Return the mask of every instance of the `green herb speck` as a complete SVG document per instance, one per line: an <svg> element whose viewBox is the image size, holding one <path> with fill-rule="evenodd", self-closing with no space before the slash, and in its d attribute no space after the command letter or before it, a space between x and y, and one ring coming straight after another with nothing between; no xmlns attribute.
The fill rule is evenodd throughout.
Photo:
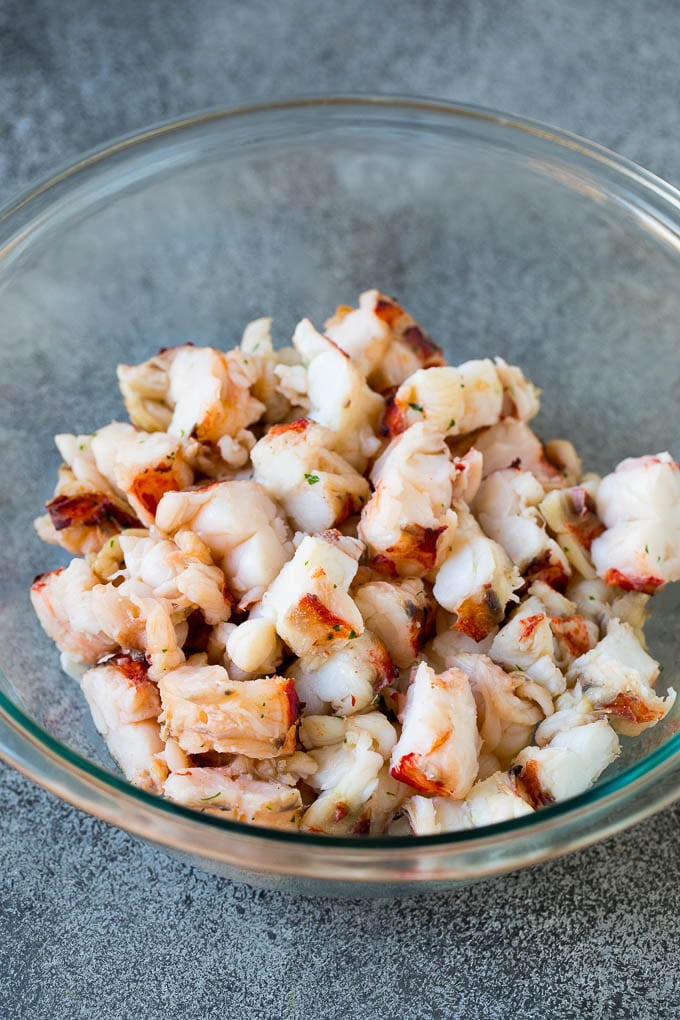
<svg viewBox="0 0 680 1020"><path fill-rule="evenodd" d="M305 473L304 476L306 480L309 485L313 485L319 482L321 480L317 474Z"/></svg>
<svg viewBox="0 0 680 1020"><path fill-rule="evenodd" d="M218 791L218 792L212 795L207 797L201 798L199 799L203 802L206 802L214 800L221 796L221 791Z"/></svg>
<svg viewBox="0 0 680 1020"><path fill-rule="evenodd" d="M350 639L355 639L357 636L356 632L354 630L350 630L348 637Z"/></svg>
<svg viewBox="0 0 680 1020"><path fill-rule="evenodd" d="M423 407L420 405L414 402L409 402L409 407L415 411L422 413L423 413Z"/></svg>

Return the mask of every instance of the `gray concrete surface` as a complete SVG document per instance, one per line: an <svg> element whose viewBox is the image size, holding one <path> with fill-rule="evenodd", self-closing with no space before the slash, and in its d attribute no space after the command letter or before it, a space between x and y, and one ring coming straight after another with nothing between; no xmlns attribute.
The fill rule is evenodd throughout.
<svg viewBox="0 0 680 1020"><path fill-rule="evenodd" d="M546 1017L651 1018L680 1016L680 884L677 806L623 836L560 861L461 891L400 902L297 901L205 876L58 802L4 766L0 770L0 1017L4 1020L114 1020L322 1018L541 1018ZM633 5L617 0L520 0L516 3L355 0L333 5L305 0L176 3L86 0L0 0L0 199L89 146L152 121L211 104L229 105L278 95L342 91L393 91L426 93L505 108L587 134L680 184L678 33L680 8L670 0Z"/></svg>

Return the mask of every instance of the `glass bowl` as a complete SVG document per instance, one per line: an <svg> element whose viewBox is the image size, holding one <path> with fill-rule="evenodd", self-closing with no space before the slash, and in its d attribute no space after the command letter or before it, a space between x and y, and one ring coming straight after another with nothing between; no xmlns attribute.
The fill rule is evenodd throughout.
<svg viewBox="0 0 680 1020"><path fill-rule="evenodd" d="M490 828L431 837L348 839L260 830L187 810L127 785L108 758L75 683L60 672L57 653L29 609L28 589L34 575L66 561L65 553L39 542L31 523L52 491L59 459L51 438L59 431L88 432L124 412L115 383L116 363L141 361L163 347L189 340L231 347L248 319L272 313L277 337L284 342L302 314L318 321L371 286L397 296L456 362L495 353L521 365L544 390L538 429L544 436L569 435L591 470L606 471L625 456L680 448L678 404L680 312L680 195L673 188L602 148L557 130L492 111L425 100L381 97L292 101L194 116L112 143L38 185L0 212L0 453L3 534L0 563L0 754L58 797L214 872L297 892L397 893L466 882L545 859L603 838L658 810L678 795L680 744L677 711L626 747L621 758L591 791L527 817ZM657 597L649 631L651 650L665 665L661 687L677 682L679 598L672 588Z"/></svg>

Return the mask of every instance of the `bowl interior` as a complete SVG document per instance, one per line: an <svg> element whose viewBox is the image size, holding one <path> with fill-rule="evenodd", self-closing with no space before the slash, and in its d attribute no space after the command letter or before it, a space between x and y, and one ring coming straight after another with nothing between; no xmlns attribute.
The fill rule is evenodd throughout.
<svg viewBox="0 0 680 1020"><path fill-rule="evenodd" d="M275 337L286 343L297 319L307 314L319 325L338 303L351 303L362 289L375 286L400 298L455 362L496 353L519 365L544 389L538 434L572 438L588 468L604 473L625 456L680 448L678 335L680 331L680 257L675 238L647 214L633 194L569 153L513 130L464 117L320 107L311 114L278 111L255 119L203 121L122 151L78 177L27 221L24 234L0 253L0 456L3 538L0 549L0 684L7 695L57 740L114 772L75 683L60 672L56 651L35 620L27 597L33 575L68 561L65 553L40 543L30 523L52 492L59 460L51 438L60 431L88 432L124 413L114 377L118 361L138 362L163 347L189 340L228 347L238 342L244 323L255 316L273 314ZM657 598L648 632L651 651L665 666L659 687L678 684L678 593L671 589ZM625 747L618 771L665 742L678 729L678 709L661 724Z"/></svg>

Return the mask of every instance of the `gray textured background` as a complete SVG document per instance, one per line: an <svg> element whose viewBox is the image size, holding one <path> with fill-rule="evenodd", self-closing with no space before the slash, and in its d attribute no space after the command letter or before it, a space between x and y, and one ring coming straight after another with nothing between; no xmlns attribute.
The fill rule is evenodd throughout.
<svg viewBox="0 0 680 1020"><path fill-rule="evenodd" d="M220 1018L227 1020L315 1018L633 1018L680 1017L680 988L677 971L680 942L679 808L671 809L629 833L569 858L455 893L398 902L296 901L204 876L69 808L2 766L0 775L0 1016L4 1020ZM230 105L279 95L341 91L393 91L425 93L504 108L586 134L680 184L680 118L679 7L671 0L634 5L618 0L528 0L466 3L345 0L341 3L198 0L194 3L85 0L0 0L0 200L84 149L119 133L208 104Z"/></svg>

